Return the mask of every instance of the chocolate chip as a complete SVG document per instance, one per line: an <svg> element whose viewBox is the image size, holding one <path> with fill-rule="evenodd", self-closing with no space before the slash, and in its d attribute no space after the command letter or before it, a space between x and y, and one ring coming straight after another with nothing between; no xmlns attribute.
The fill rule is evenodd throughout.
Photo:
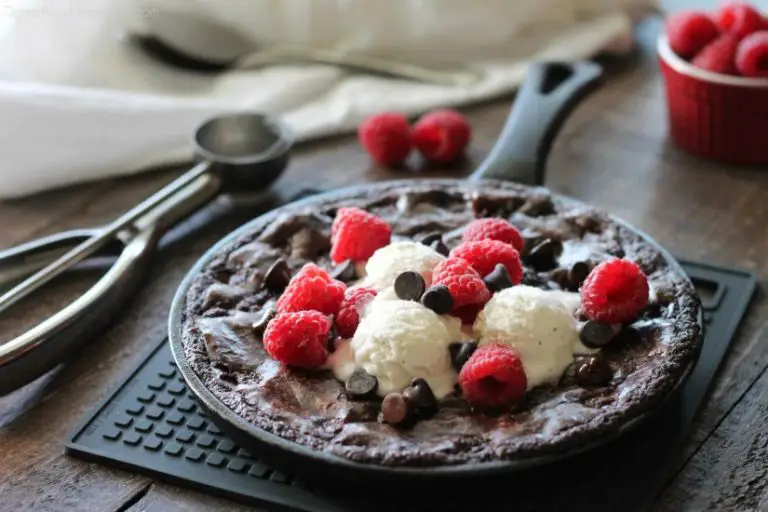
<svg viewBox="0 0 768 512"><path fill-rule="evenodd" d="M430 309L439 315L447 314L453 309L453 299L448 288L442 285L437 285L429 288L421 297L421 303L426 307Z"/></svg>
<svg viewBox="0 0 768 512"><path fill-rule="evenodd" d="M403 391L403 394L406 399L414 404L420 415L430 416L436 413L438 408L438 403L436 398L428 383L422 378L414 378L410 386Z"/></svg>
<svg viewBox="0 0 768 512"><path fill-rule="evenodd" d="M473 340L468 341L452 343L449 346L449 350L453 367L458 372L470 358L478 346L478 342Z"/></svg>
<svg viewBox="0 0 768 512"><path fill-rule="evenodd" d="M370 374L362 368L359 368L354 371L346 382L345 385L346 390L349 395L354 398L362 398L370 396L374 393L378 387L378 381L375 376Z"/></svg>
<svg viewBox="0 0 768 512"><path fill-rule="evenodd" d="M509 274L506 268L503 264L497 264L492 272L490 273L483 279L488 289L492 292L498 292L504 289L512 287L513 283Z"/></svg>
<svg viewBox="0 0 768 512"><path fill-rule="evenodd" d="M568 272L568 279L570 286L574 289L578 289L583 283L585 281L591 270L589 264L585 262L581 261L573 264Z"/></svg>
<svg viewBox="0 0 768 512"><path fill-rule="evenodd" d="M587 320L580 328L579 333L580 339L585 346L589 348L600 348L609 344L618 333L620 329L620 325L609 324L593 320Z"/></svg>
<svg viewBox="0 0 768 512"><path fill-rule="evenodd" d="M357 278L355 265L352 260L347 260L337 266L331 271L330 276L334 279L338 280L345 283L349 283Z"/></svg>
<svg viewBox="0 0 768 512"><path fill-rule="evenodd" d="M277 313L275 309L271 307L269 307L261 311L261 317L255 322L252 325L253 330L255 335L260 338L262 337L266 328L268 324L274 317Z"/></svg>
<svg viewBox="0 0 768 512"><path fill-rule="evenodd" d="M552 239L545 239L532 248L528 254L527 260L529 264L539 271L547 271L557 267L557 260L562 251L562 242Z"/></svg>
<svg viewBox="0 0 768 512"><path fill-rule="evenodd" d="M336 347L336 342L338 337L336 331L333 326L332 326L328 333L326 349L330 352L334 352Z"/></svg>
<svg viewBox="0 0 768 512"><path fill-rule="evenodd" d="M578 384L585 387L600 386L607 385L612 379L613 373L607 362L601 357L594 356L586 359L576 370L576 379Z"/></svg>
<svg viewBox="0 0 768 512"><path fill-rule="evenodd" d="M424 293L426 285L424 279L418 272L407 271L400 274L396 279L394 283L394 289L396 294L401 300L410 301L418 301Z"/></svg>
<svg viewBox="0 0 768 512"><path fill-rule="evenodd" d="M412 419L414 411L414 404L401 393L391 393L386 396L382 402L381 408L384 421L393 425L398 425L406 423Z"/></svg>
<svg viewBox="0 0 768 512"><path fill-rule="evenodd" d="M433 243L437 241L441 241L443 236L441 232L436 231L428 233L419 239L420 243L426 246L432 246Z"/></svg>
<svg viewBox="0 0 768 512"><path fill-rule="evenodd" d="M264 285L268 290L279 293L285 289L290 281L291 275L290 269L285 259L280 258L271 265L265 274Z"/></svg>
<svg viewBox="0 0 768 512"><path fill-rule="evenodd" d="M433 242L430 246L434 251L442 255L447 257L449 255L450 251L446 244L442 240L438 240Z"/></svg>

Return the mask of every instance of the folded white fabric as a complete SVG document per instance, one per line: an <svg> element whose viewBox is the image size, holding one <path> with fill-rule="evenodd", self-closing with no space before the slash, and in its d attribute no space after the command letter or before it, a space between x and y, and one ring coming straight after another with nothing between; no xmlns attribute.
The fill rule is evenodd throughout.
<svg viewBox="0 0 768 512"><path fill-rule="evenodd" d="M602 50L627 51L631 42L632 20L627 10L653 1L617 0L392 0L184 0L6 0L0 23L0 146L4 159L0 182L0 198L17 197L55 187L143 171L154 166L189 160L191 134L197 124L208 116L232 109L254 109L284 118L301 140L350 131L368 114L395 109L412 115L438 106L461 106L510 92L522 81L528 63L535 60L587 58ZM396 57L400 51L429 63L444 54L470 60L486 73L483 81L470 87L448 87L348 74L337 68L322 66L276 66L256 71L237 71L209 77L175 70L142 53L120 36L127 30L140 30L142 17L179 9L194 10L252 34L255 42L287 41L341 47Z"/></svg>

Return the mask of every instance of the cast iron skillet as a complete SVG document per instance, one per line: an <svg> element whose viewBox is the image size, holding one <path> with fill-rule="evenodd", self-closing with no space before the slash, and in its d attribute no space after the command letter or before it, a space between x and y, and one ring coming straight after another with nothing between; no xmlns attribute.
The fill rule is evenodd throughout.
<svg viewBox="0 0 768 512"><path fill-rule="evenodd" d="M182 344L182 318L187 293L193 279L222 247L275 217L277 210L255 219L226 237L208 251L191 270L179 288L172 304L169 325L169 338L173 355L183 377L215 424L235 441L278 469L311 482L352 481L359 485L374 486L393 483L401 487L417 483L421 487L428 484L449 485L451 481L484 478L551 463L596 447L632 429L655 413L678 392L692 371L701 348L701 336L698 341L697 354L669 394L655 408L629 419L610 435L576 449L520 460L421 468L407 467L386 467L353 462L347 459L321 452L287 440L258 428L233 412L206 387L188 364ZM519 90L515 104L496 144L470 180L487 179L514 181L527 185L542 185L546 160L554 137L568 114L578 102L602 80L601 68L590 62L572 63L540 63L532 66L525 82ZM669 253L662 249L649 237L632 226L627 225L659 250L670 266L681 275L686 274ZM304 199L299 203L307 205L350 192L350 188ZM354 187L374 190L382 184L372 184ZM703 324L700 310L698 324L703 333Z"/></svg>

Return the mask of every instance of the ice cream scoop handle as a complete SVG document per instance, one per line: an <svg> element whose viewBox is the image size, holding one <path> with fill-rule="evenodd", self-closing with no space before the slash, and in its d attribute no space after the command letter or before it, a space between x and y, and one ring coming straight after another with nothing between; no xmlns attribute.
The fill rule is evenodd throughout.
<svg viewBox="0 0 768 512"><path fill-rule="evenodd" d="M603 74L600 66L592 62L582 61L573 63L563 62L547 62L535 63L530 66L525 80L519 89L509 116L495 145L470 179L496 179L537 186L544 184L544 174L547 158L556 135L566 119L576 105L599 85Z"/></svg>

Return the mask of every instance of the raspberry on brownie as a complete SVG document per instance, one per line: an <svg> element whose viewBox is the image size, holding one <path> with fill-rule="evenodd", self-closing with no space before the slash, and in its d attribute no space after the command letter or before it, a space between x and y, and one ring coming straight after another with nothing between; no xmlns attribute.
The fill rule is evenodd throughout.
<svg viewBox="0 0 768 512"><path fill-rule="evenodd" d="M364 261L371 257L376 250L390 243L392 231L386 221L359 208L344 207L339 209L332 224L331 230L332 240L331 257L335 263L340 263L346 260L351 260L355 262Z"/></svg>
<svg viewBox="0 0 768 512"><path fill-rule="evenodd" d="M462 236L463 242L470 242L484 240L495 240L509 244L519 252L523 251L525 244L523 237L517 228L505 219L497 218L483 218L474 220L468 224Z"/></svg>
<svg viewBox="0 0 768 512"><path fill-rule="evenodd" d="M277 302L277 311L282 312L293 312L307 310L315 310L328 315L337 313L344 296L347 285L331 278L328 272L313 263L307 263L290 281Z"/></svg>
<svg viewBox="0 0 768 512"><path fill-rule="evenodd" d="M465 242L454 249L450 252L451 257L465 259L483 278L491 273L495 268L497 264L502 264L506 269L513 283L517 284L521 282L523 275L523 269L519 254L511 245L495 240L484 240Z"/></svg>
<svg viewBox="0 0 768 512"><path fill-rule="evenodd" d="M452 296L454 309L469 305L482 304L488 300L490 293L480 275L467 261L459 258L449 258L438 264L433 271L433 284L446 286Z"/></svg>
<svg viewBox="0 0 768 512"><path fill-rule="evenodd" d="M477 349L462 368L458 378L463 394L467 401L476 406L501 407L508 407L519 401L526 392L527 384L526 375L520 357L513 349L506 345L497 343L491 343Z"/></svg>

